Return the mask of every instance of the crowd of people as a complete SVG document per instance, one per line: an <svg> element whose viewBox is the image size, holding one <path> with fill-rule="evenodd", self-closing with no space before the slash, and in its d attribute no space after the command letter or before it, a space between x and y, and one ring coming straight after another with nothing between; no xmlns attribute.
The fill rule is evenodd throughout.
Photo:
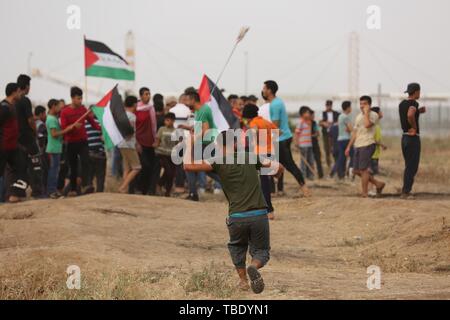
<svg viewBox="0 0 450 320"><path fill-rule="evenodd" d="M241 280L240 288L248 289L248 275L253 292L261 293L265 286L259 271L270 259L269 220L276 219L271 197L275 193L284 194L284 171L291 173L305 198L312 195L305 182L316 179L333 178L337 180L361 178L362 197L381 195L386 184L378 179L380 154L386 147L382 142L380 121L384 117L380 107L372 106L371 96L362 96L359 100L360 113L352 119L352 103L344 100L341 112L334 110L332 101L327 101L321 119L316 120L314 111L308 106L300 107L297 123L292 127L283 100L277 96L279 88L275 81L265 81L262 90L262 101L255 96L229 95L228 100L232 113L239 121L242 131L260 133L252 144L252 151L249 142L245 154L252 152L265 157L258 157L256 164L216 162L214 153L208 159L203 152L198 159L191 151L192 145L188 142L183 155L184 162L174 163L173 152L179 142L173 136L177 129L201 144L202 151L213 145L218 147L223 156L237 157L237 137L227 135L231 131L218 132L211 107L206 103L202 103L199 92L192 87L185 90L178 99L155 94L153 98L149 88L144 87L139 90L139 97L127 94L123 103L131 129L127 137L111 150L106 150L102 125L91 110L83 106L83 90L73 86L70 91L71 100L69 104L60 99L50 99L46 108L42 106L33 107L28 95L31 87L31 77L21 74L16 82L7 84L5 90L6 98L0 102L0 197L3 202L16 203L26 198L28 189L34 199L77 196L104 191L109 161L111 174L120 180L119 193L170 196L187 193L186 200L199 201L199 196L208 189L207 177L211 178L210 191L216 193L224 192L229 204L229 217L227 222L230 233L229 250ZM420 159L420 139L419 116L427 111L425 107L419 108L420 84L412 83L407 88L408 98L399 105L400 122L403 131L402 148L405 162L404 183L402 198L413 199L411 192ZM252 263L246 270L245 265L247 248L252 256ZM322 163L322 148L325 155L325 162L329 169L327 176ZM293 146L299 150L299 162L294 161ZM261 174L262 168L276 168L269 174ZM249 136L243 135L246 144ZM319 147L321 135L323 148Z"/></svg>

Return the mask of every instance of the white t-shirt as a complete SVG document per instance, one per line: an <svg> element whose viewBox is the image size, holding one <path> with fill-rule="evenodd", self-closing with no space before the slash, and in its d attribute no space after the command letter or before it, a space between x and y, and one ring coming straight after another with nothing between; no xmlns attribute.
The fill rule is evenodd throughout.
<svg viewBox="0 0 450 320"><path fill-rule="evenodd" d="M360 113L356 118L355 123L356 139L354 144L355 148L366 147L376 143L375 140L375 134L376 126L379 122L379 117L377 113L371 111L369 115L370 122L374 125L370 128L366 128L364 124L364 114Z"/></svg>
<svg viewBox="0 0 450 320"><path fill-rule="evenodd" d="M267 104L262 105L259 109L258 115L265 119L266 120L271 122L270 111L270 103L265 103Z"/></svg>
<svg viewBox="0 0 450 320"><path fill-rule="evenodd" d="M327 122L333 124L334 122L334 117L333 112L327 112Z"/></svg>
<svg viewBox="0 0 450 320"><path fill-rule="evenodd" d="M174 113L176 118L174 125L175 128L178 128L180 124L181 125L189 125L189 120L191 116L191 111L186 105L179 103L169 110L169 112Z"/></svg>

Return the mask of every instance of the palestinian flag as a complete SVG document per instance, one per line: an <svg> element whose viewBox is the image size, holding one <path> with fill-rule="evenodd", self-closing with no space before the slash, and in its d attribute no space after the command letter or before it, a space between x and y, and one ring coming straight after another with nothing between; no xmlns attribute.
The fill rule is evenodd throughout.
<svg viewBox="0 0 450 320"><path fill-rule="evenodd" d="M85 75L88 76L106 78L121 80L128 80L135 81L135 73L131 66L127 62L127 61L104 44L100 42L85 39Z"/></svg>
<svg viewBox="0 0 450 320"><path fill-rule="evenodd" d="M121 97L116 86L116 87L109 92L102 100L95 105L92 109L98 120L101 124L105 143L105 148L109 150L116 146L128 137L134 134L134 129L129 120Z"/></svg>
<svg viewBox="0 0 450 320"><path fill-rule="evenodd" d="M215 123L219 132L221 132L230 129L240 129L240 120L236 117L232 111L232 107L228 101L223 95L220 89L216 87L213 81L208 77L204 75L199 91L202 105L203 104L207 103L210 107L212 111Z"/></svg>

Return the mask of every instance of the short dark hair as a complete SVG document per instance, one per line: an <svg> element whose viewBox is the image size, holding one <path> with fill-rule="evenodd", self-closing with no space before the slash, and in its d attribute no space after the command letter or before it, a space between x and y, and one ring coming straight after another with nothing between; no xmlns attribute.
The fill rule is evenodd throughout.
<svg viewBox="0 0 450 320"><path fill-rule="evenodd" d="M138 101L137 97L133 96L127 96L125 100L125 107L130 108L128 107L133 107L134 105L138 103Z"/></svg>
<svg viewBox="0 0 450 320"><path fill-rule="evenodd" d="M174 113L170 112L169 112L164 116L164 120L165 119L175 120L176 119L176 115Z"/></svg>
<svg viewBox="0 0 450 320"><path fill-rule="evenodd" d="M191 99L192 99L196 102L200 102L201 101L200 96L198 93L199 92L193 91L188 91L187 93L186 91L186 96Z"/></svg>
<svg viewBox="0 0 450 320"><path fill-rule="evenodd" d="M19 90L19 87L17 83L8 83L5 89L5 93L7 97L11 96L11 95Z"/></svg>
<svg viewBox="0 0 450 320"><path fill-rule="evenodd" d="M245 102L249 100L247 96L241 96L239 99L243 100Z"/></svg>
<svg viewBox="0 0 450 320"><path fill-rule="evenodd" d="M327 100L326 102L326 106L332 106L333 105L333 101L331 100Z"/></svg>
<svg viewBox="0 0 450 320"><path fill-rule="evenodd" d="M380 113L381 109L380 107L376 106L374 107L372 107L371 110L372 111L378 114Z"/></svg>
<svg viewBox="0 0 450 320"><path fill-rule="evenodd" d="M196 89L193 87L189 87L185 89L184 93L187 95L191 92L198 92L197 89Z"/></svg>
<svg viewBox="0 0 450 320"><path fill-rule="evenodd" d="M360 102L364 101L368 102L368 103L371 107L372 103L372 98L370 96L364 95L366 96L361 96L360 98Z"/></svg>
<svg viewBox="0 0 450 320"><path fill-rule="evenodd" d="M36 107L34 111L34 115L37 116L38 116L44 113L45 115L46 111L46 108L40 105Z"/></svg>
<svg viewBox="0 0 450 320"><path fill-rule="evenodd" d="M83 96L83 92L81 88L75 86L71 88L70 91L71 98L73 98L78 96L82 97Z"/></svg>
<svg viewBox="0 0 450 320"><path fill-rule="evenodd" d="M307 106L302 106L299 111L300 116L302 116L306 113L309 112L311 112L311 109Z"/></svg>
<svg viewBox="0 0 450 320"><path fill-rule="evenodd" d="M259 108L255 104L251 103L250 103L246 105L245 106L242 113L242 117L246 119L252 119L258 116Z"/></svg>
<svg viewBox="0 0 450 320"><path fill-rule="evenodd" d="M19 75L17 79L17 83L20 89L23 90L27 88L30 85L31 79L28 75L22 74L20 75Z"/></svg>
<svg viewBox="0 0 450 320"><path fill-rule="evenodd" d="M53 108L54 106L58 105L61 101L62 100L50 99L47 105L47 106L49 110Z"/></svg>
<svg viewBox="0 0 450 320"><path fill-rule="evenodd" d="M239 99L239 96L235 94L232 94L228 96L227 100L229 101L237 99Z"/></svg>
<svg viewBox="0 0 450 320"><path fill-rule="evenodd" d="M160 102L164 104L164 96L161 94L158 93L153 96L153 101L155 105L158 102Z"/></svg>
<svg viewBox="0 0 450 320"><path fill-rule="evenodd" d="M150 92L150 89L146 87L142 87L139 91L139 95L141 96L146 92Z"/></svg>
<svg viewBox="0 0 450 320"><path fill-rule="evenodd" d="M342 104L342 110L344 111L348 110L351 106L351 102L349 101L344 101Z"/></svg>
<svg viewBox="0 0 450 320"><path fill-rule="evenodd" d="M272 92L272 94L276 95L277 91L278 93L279 88L278 84L276 82L272 80L267 80L269 81L264 82L265 86Z"/></svg>

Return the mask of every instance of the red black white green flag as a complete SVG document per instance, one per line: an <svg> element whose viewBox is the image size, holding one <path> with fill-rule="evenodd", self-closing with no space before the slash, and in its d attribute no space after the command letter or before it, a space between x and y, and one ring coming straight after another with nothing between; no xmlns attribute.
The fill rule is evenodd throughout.
<svg viewBox="0 0 450 320"><path fill-rule="evenodd" d="M121 80L128 80L132 81L135 80L135 72L125 59L113 51L105 44L97 41L89 40L85 39L85 75L88 76L106 78Z"/></svg>

